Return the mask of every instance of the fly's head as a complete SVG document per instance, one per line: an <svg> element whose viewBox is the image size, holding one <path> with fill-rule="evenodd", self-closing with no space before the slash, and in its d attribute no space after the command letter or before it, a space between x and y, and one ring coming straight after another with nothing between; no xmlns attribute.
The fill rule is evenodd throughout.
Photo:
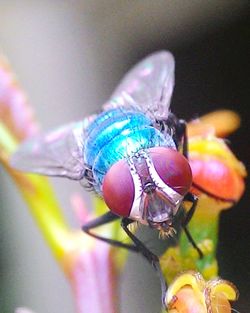
<svg viewBox="0 0 250 313"><path fill-rule="evenodd" d="M157 187L155 183L150 183L150 188L148 184L144 190L143 198L140 205L141 205L140 210L143 214L142 215L143 220L146 220L148 224L151 228L157 229L160 233L160 237L172 236L175 231L173 227L173 222L174 216L177 211L182 199L181 197L178 199L179 203L174 203Z"/></svg>
<svg viewBox="0 0 250 313"><path fill-rule="evenodd" d="M104 199L111 211L120 216L125 216L159 230L161 237L173 235L174 231L173 224L173 220L185 195L190 189L192 181L192 173L187 159L180 153L174 149L163 147L150 148L146 151L141 151L132 157L126 160L122 160L113 165L105 176L103 183L103 193Z"/></svg>

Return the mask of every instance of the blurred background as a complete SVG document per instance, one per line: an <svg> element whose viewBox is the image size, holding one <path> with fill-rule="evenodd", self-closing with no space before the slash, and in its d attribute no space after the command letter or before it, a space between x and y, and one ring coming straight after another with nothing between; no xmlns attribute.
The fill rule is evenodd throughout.
<svg viewBox="0 0 250 313"><path fill-rule="evenodd" d="M138 1L86 1L40 1L30 0L16 1L0 1L0 51L7 56L22 85L35 109L37 117L43 129L48 129L83 117L98 110L107 99L123 74L135 63L148 54L159 49L166 49L172 51L176 60L176 83L171 110L179 116L188 120L218 108L226 108L236 110L242 116L242 127L230 137L231 148L248 167L250 158L249 133L250 128L249 85L249 52L250 18L248 1L182 1L150 0ZM63 275L59 270L27 211L17 191L1 167L0 170L0 313L14 312L15 306L28 306L38 313L74 313L74 307L70 289ZM249 312L250 302L250 210L249 187L243 198L237 206L221 215L218 256L221 276L234 282L240 291L240 298L234 307L241 313ZM160 308L159 283L152 270L140 257L131 255L121 282L122 313L131 312L158 313ZM69 207L69 194L75 191L85 193L78 183L61 179L52 179L61 202L69 219L73 220Z"/></svg>

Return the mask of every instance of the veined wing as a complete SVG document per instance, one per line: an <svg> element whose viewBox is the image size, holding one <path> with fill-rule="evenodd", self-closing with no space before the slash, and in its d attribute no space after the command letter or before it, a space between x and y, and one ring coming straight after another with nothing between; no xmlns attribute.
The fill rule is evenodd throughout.
<svg viewBox="0 0 250 313"><path fill-rule="evenodd" d="M79 180L83 178L84 172L83 154L84 138L84 130L88 121L88 117L82 121L69 124L47 133L43 135L39 135L24 142L11 158L11 164L13 167L23 171L37 173L52 176L60 176L67 177L71 179Z"/></svg>
<svg viewBox="0 0 250 313"><path fill-rule="evenodd" d="M167 51L161 51L152 54L144 59L132 68L125 76L114 92L109 101L104 106L104 110L106 110L114 107L125 106L132 106L141 110L152 117L153 116L158 119L166 119L168 115L170 103L174 85L174 74L175 64L173 55Z"/></svg>

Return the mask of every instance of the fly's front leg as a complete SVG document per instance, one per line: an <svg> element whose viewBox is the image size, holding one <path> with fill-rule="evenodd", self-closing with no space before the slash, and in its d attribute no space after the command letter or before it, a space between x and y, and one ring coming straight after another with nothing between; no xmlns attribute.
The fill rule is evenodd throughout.
<svg viewBox="0 0 250 313"><path fill-rule="evenodd" d="M189 193L185 196L184 200L193 202L191 207L187 213L185 213L185 218L182 223L182 227L189 241L196 250L198 253L200 258L204 257L203 256L203 254L200 248L198 247L188 229L187 226L190 221L192 217L195 212L198 200L198 198L192 194L190 193Z"/></svg>
<svg viewBox="0 0 250 313"><path fill-rule="evenodd" d="M90 231L95 228L116 220L120 217L110 212L108 212L103 215L89 222L82 226L82 230L89 235L95 238L105 242L109 244L129 250L134 252L141 253L148 261L153 267L157 273L160 279L162 296L162 303L164 307L166 307L165 300L166 293L167 287L164 277L161 270L158 257L151 252L128 228L128 225L134 221L128 218L123 218L121 224L122 227L131 240L133 241L134 245L126 244L119 241L108 238L102 237Z"/></svg>
<svg viewBox="0 0 250 313"><path fill-rule="evenodd" d="M186 213L184 221L182 222L182 226L185 233L189 241L196 250L198 253L200 258L202 258L203 254L201 250L197 245L189 231L187 227L187 226L195 212L198 200L198 198L189 192L185 197L184 200L191 201L192 205L188 212ZM179 131L179 136L181 136L182 140L182 152L184 156L188 159L188 142L186 126L186 122L184 120L180 120L178 121L177 130L177 134Z"/></svg>
<svg viewBox="0 0 250 313"><path fill-rule="evenodd" d="M167 289L167 285L162 272L159 261L159 258L148 249L128 228L128 225L133 221L128 218L123 218L121 224L122 227L126 233L131 239L134 243L138 250L146 259L153 267L159 277L161 286L161 294L162 292L161 298L163 306L166 308L165 298Z"/></svg>
<svg viewBox="0 0 250 313"><path fill-rule="evenodd" d="M131 251L138 252L138 248L134 245L126 244L117 240L112 239L104 237L103 237L92 232L90 231L95 228L106 224L116 220L120 218L120 217L116 215L111 212L107 212L101 216L89 222L82 226L82 230L89 235L97 239L105 242L111 245L119 247L124 248Z"/></svg>
<svg viewBox="0 0 250 313"><path fill-rule="evenodd" d="M188 147L187 128L185 120L177 119L174 114L170 114L167 121L167 124L175 130L173 138L178 148L182 147L182 153L188 160ZM189 211L186 213L184 221L182 222L182 226L185 233L188 239L192 245L197 251L199 255L200 258L204 257L202 252L195 242L190 233L187 227L187 226L191 219L195 211L198 199L198 198L190 193L189 193L185 196L184 200L193 202L192 203L192 205Z"/></svg>

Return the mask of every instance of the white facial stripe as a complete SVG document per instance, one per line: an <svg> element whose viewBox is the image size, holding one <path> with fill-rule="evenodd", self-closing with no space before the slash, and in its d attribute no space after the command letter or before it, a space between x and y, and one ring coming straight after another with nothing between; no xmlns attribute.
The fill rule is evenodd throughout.
<svg viewBox="0 0 250 313"><path fill-rule="evenodd" d="M174 212L175 215L184 197L177 192L166 184L160 177L156 170L152 161L149 157L146 152L140 152L140 157L144 158L148 167L149 173L154 182L159 190L161 190L169 201L171 202L175 209ZM127 160L133 180L135 193L134 198L133 204L131 209L129 217L144 224L148 224L142 217L142 212L140 212L140 207L143 190L140 177L138 173L134 164L133 158L128 158Z"/></svg>
<svg viewBox="0 0 250 313"><path fill-rule="evenodd" d="M129 165L134 185L135 194L134 197L133 205L131 209L129 217L135 220L142 222L142 218L140 210L140 206L142 190L142 186L141 181L139 175L138 175L134 164L131 158L130 158L127 160Z"/></svg>
<svg viewBox="0 0 250 313"><path fill-rule="evenodd" d="M149 172L151 176L157 187L163 191L165 195L173 205L177 208L178 208L182 201L184 197L177 192L166 184L160 177L156 170L152 161L145 152L144 154L143 152L143 157L144 157L148 166Z"/></svg>

